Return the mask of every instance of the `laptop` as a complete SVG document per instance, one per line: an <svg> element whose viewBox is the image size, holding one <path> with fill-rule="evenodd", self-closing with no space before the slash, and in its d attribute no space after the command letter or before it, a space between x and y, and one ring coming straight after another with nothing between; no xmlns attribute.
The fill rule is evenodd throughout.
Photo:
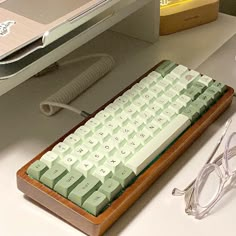
<svg viewBox="0 0 236 236"><path fill-rule="evenodd" d="M101 12L120 0L0 0L0 60L4 60L9 56L23 49L25 55L26 55L38 49L43 48L74 29L78 27L89 19L89 17L92 18L97 10Z"/></svg>

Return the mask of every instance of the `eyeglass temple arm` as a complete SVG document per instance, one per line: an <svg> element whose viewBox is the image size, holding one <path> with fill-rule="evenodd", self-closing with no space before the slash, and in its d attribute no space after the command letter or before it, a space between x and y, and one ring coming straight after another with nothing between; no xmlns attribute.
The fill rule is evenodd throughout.
<svg viewBox="0 0 236 236"><path fill-rule="evenodd" d="M228 119L226 123L223 131L212 152L210 156L204 165L209 164L214 156L220 145L232 121L231 117L230 119ZM172 192L172 195L179 196L186 194L194 185L196 181L196 177L184 190L181 190L177 188L174 188ZM216 162L220 160L221 156L220 156L213 162ZM189 201L191 201L191 196L190 199ZM192 197L192 194L191 195Z"/></svg>

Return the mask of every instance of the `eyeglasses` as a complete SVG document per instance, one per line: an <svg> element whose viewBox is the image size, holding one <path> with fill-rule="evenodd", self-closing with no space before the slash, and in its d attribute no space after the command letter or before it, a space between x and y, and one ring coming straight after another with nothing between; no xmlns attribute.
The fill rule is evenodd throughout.
<svg viewBox="0 0 236 236"><path fill-rule="evenodd" d="M236 171L236 132L233 132L228 138L226 142L224 153L220 154L213 162L212 160L222 141L231 123L231 118L226 123L222 134L215 146L214 149L206 163L198 174L197 178L192 181L184 190L179 190L178 188L174 188L172 192L173 196L179 196L184 195L185 199L186 206L185 211L188 215L192 215L196 218L200 219L207 215L209 212L221 198L225 192L229 191L235 183Z"/></svg>

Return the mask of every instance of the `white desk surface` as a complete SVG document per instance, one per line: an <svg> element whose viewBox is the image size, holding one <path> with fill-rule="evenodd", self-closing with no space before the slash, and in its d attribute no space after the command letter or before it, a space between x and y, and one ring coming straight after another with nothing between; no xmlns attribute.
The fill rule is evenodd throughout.
<svg viewBox="0 0 236 236"><path fill-rule="evenodd" d="M76 114L67 111L63 111L54 116L49 118L42 115L39 110L39 103L65 83L70 78L81 72L85 65L77 66L71 66L44 77L31 79L1 97L0 102L1 111L0 122L1 131L0 154L0 236L15 236L19 235L30 236L54 235L61 236L83 235L82 233L29 200L16 188L16 171L40 152L81 120ZM207 130L171 168L161 177L152 186L113 226L105 235L164 235L168 236L207 235L223 236L226 232L231 235L235 235L236 201L236 193L233 189L215 208L211 215L203 220L196 220L184 214L184 202L182 198L174 197L170 194L174 186L184 187L197 173L206 159L219 134L221 128L228 117L232 116L235 111L236 105L235 101L228 111ZM113 71L74 102L73 105L86 110L90 112L94 110L162 59L170 59L186 65L191 68L195 68L205 60L236 32L236 18L220 14L219 19L209 24L189 30L160 38L159 42L150 44L111 32L106 32L73 53L70 57L98 52L107 52L115 57L117 65ZM235 113L232 127L236 127L236 116Z"/></svg>

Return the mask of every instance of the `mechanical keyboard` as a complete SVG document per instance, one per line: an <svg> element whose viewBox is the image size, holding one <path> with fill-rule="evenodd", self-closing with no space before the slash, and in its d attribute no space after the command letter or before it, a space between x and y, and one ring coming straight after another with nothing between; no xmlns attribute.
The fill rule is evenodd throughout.
<svg viewBox="0 0 236 236"><path fill-rule="evenodd" d="M157 65L121 92L86 119L58 140L28 163L17 172L17 180L18 188L25 194L53 212L66 221L88 235L102 235L148 188L201 134L230 104L233 98L234 90L228 86L196 71L167 60Z"/></svg>

